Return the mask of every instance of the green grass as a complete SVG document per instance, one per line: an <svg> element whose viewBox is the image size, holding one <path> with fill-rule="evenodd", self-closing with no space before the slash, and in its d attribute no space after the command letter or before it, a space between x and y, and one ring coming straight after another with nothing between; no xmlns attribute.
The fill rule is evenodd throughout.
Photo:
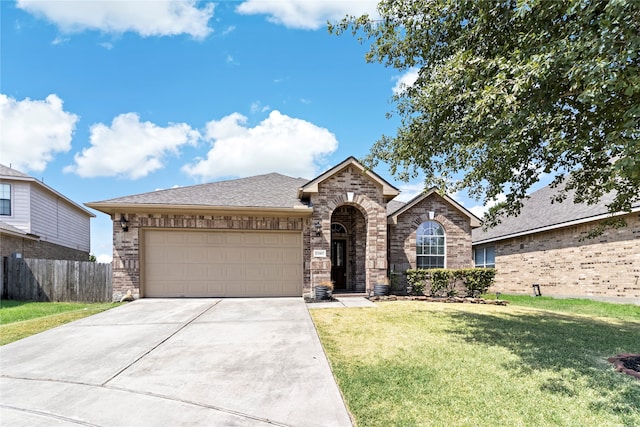
<svg viewBox="0 0 640 427"><path fill-rule="evenodd" d="M509 301L510 305L535 308L554 311L600 317L615 318L615 319L640 321L640 306L631 304L616 304L584 299L562 299L543 296L537 297L522 295L508 295L502 294L500 299ZM495 299L495 294L491 294L482 296L488 299Z"/></svg>
<svg viewBox="0 0 640 427"><path fill-rule="evenodd" d="M605 358L624 352L640 352L640 322L538 310L527 307L430 303L414 301L381 302L378 308L360 309L320 309L311 312L338 383L358 426L573 426L625 426L640 425L640 381L614 371Z"/></svg>
<svg viewBox="0 0 640 427"><path fill-rule="evenodd" d="M44 331L106 310L121 305L112 303L74 303L52 302L32 302L24 301L2 300L0 304L0 346Z"/></svg>

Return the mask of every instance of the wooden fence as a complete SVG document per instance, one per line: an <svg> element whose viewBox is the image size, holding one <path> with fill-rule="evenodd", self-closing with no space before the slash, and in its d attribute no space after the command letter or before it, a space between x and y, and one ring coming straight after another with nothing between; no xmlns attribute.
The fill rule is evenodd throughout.
<svg viewBox="0 0 640 427"><path fill-rule="evenodd" d="M112 299L111 264L99 264L91 262L41 259L26 259L10 257L4 257L2 265L2 298L34 301L97 302L110 302Z"/></svg>

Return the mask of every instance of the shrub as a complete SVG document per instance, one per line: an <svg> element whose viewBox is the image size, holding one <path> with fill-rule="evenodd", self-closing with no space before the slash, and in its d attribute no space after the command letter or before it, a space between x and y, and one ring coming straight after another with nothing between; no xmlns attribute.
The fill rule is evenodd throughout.
<svg viewBox="0 0 640 427"><path fill-rule="evenodd" d="M424 294L435 296L454 296L462 292L469 296L474 296L479 294L486 293L487 289L492 285L495 275L495 269L481 268L469 268L467 269L411 269L406 271L407 281L409 285L413 287L413 291L419 295Z"/></svg>
<svg viewBox="0 0 640 427"><path fill-rule="evenodd" d="M426 284L428 277L428 270L418 269L410 269L406 271L407 282L409 286L412 286L412 292L419 295L423 294L426 288Z"/></svg>

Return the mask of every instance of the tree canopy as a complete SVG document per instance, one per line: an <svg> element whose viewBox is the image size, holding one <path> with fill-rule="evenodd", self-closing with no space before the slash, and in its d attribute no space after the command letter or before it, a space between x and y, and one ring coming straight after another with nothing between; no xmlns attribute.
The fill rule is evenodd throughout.
<svg viewBox="0 0 640 427"><path fill-rule="evenodd" d="M560 184L557 202L566 197L565 190L575 190L575 202L595 203L606 193L616 191L616 197L608 207L610 212L628 211L640 198L640 1L636 0L382 0L378 6L379 17L346 17L341 23L329 24L329 31L339 35L347 32L372 43L365 60L404 70L417 70L417 81L394 96L396 113L401 119L396 136L383 135L373 146L364 163L373 168L380 161L387 163L396 177L407 181L425 173L427 187L436 186L443 191L467 190L471 196L492 200L504 194L507 200L490 209L486 221L493 226L499 216L517 214L529 188L544 174L554 175L553 185Z"/></svg>

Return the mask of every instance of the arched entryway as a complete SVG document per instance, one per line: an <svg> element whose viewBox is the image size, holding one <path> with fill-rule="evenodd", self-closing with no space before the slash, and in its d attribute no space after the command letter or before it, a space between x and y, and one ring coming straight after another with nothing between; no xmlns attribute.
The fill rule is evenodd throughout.
<svg viewBox="0 0 640 427"><path fill-rule="evenodd" d="M331 279L334 283L335 291L358 292L366 292L366 255L367 227L366 218L360 210L350 205L342 205L335 208L331 216L331 242L330 246L331 266Z"/></svg>

